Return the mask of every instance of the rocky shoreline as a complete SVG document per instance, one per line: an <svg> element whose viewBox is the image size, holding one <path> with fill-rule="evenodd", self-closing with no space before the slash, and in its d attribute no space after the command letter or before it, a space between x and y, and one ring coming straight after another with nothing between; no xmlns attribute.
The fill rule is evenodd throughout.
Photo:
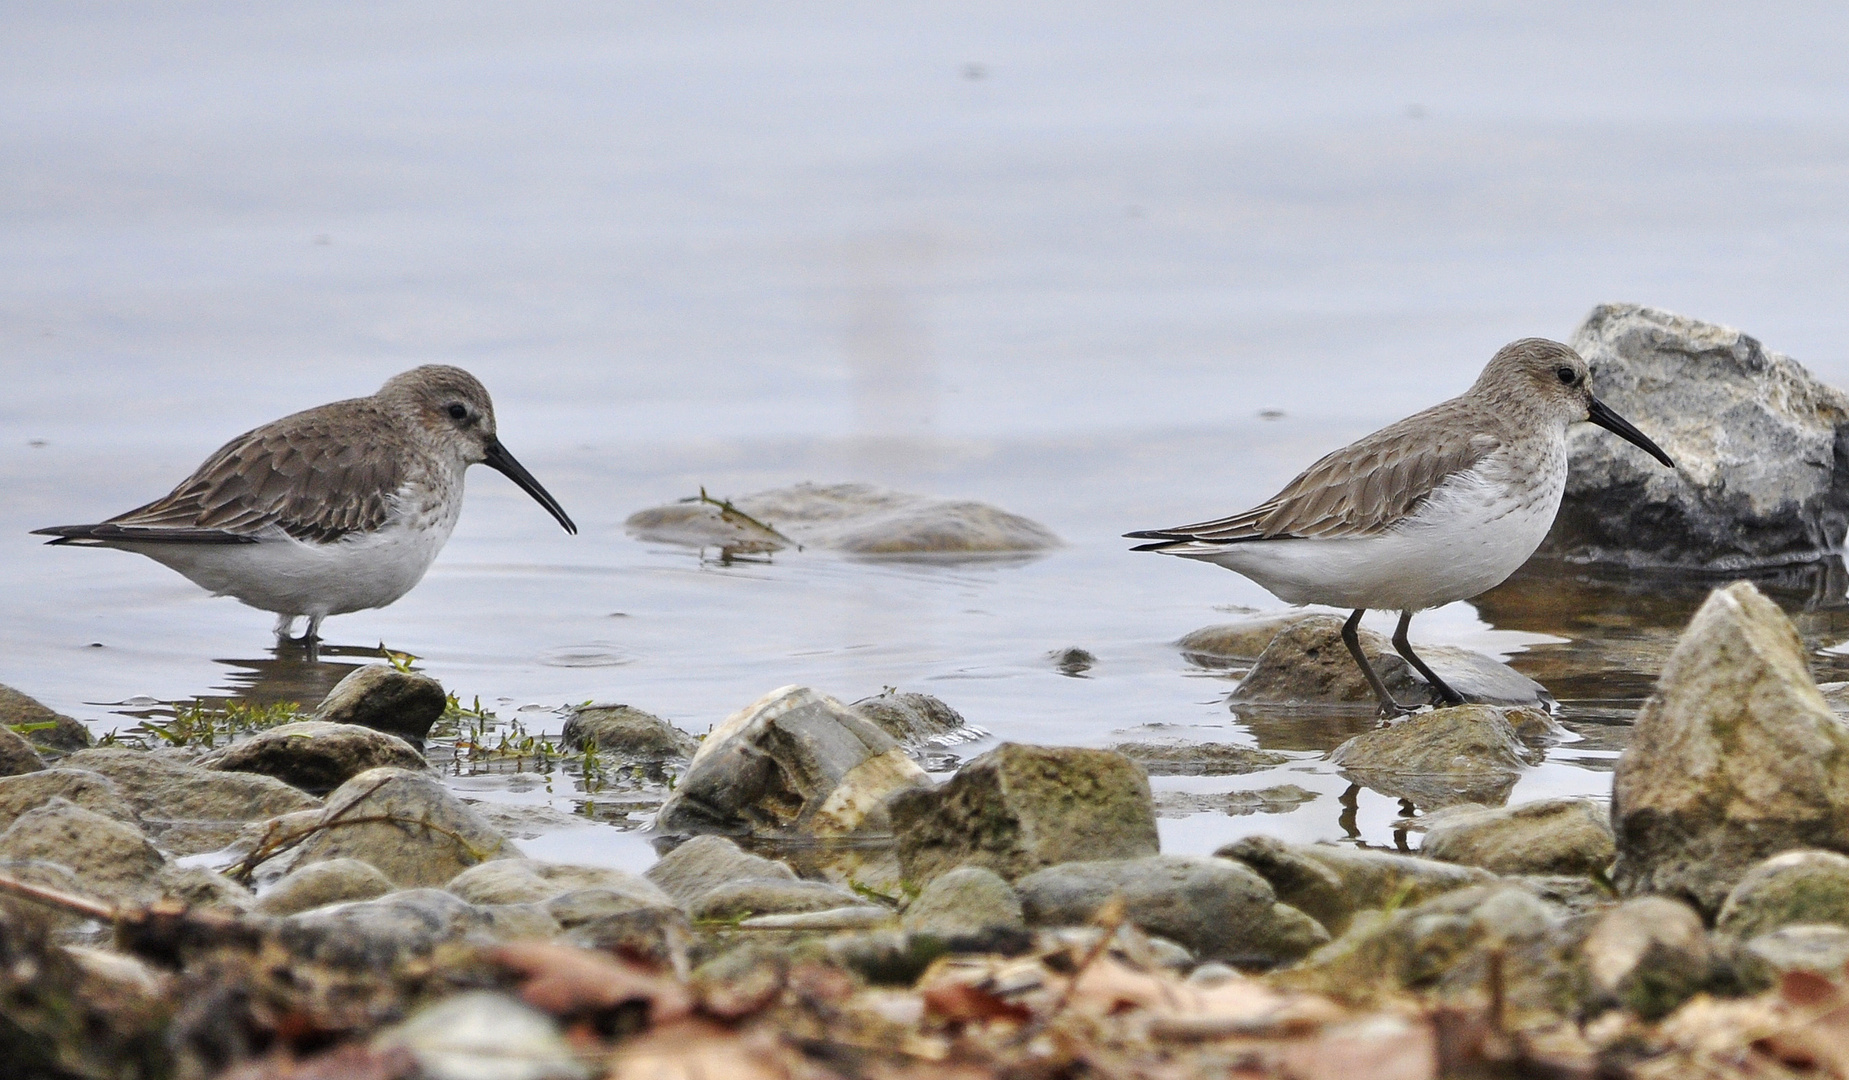
<svg viewBox="0 0 1849 1080"><path fill-rule="evenodd" d="M424 1077L1092 1075L1442 1076L1765 1076L1839 1074L1849 1027L1837 986L1849 957L1849 732L1812 681L1790 621L1748 582L1714 591L1683 633L1615 771L1612 808L1575 798L1499 805L1558 725L1533 705L1471 705L1430 711L1351 739L1328 756L1348 776L1417 807L1418 855L1248 835L1206 856L1161 854L1147 772L1175 769L1186 747L1133 743L1114 750L1001 744L935 784L915 760L964 728L950 705L897 691L848 705L801 686L776 689L698 739L627 705L578 709L562 739L625 769L659 769L658 861L643 874L527 858L485 805L463 802L428 763L445 744L430 734L454 703L427 677L382 664L358 670L310 718L257 727L213 748L92 746L87 732L13 691L0 696L0 1058L46 1076ZM1314 650L1313 620L1283 620L1258 656ZM1256 766L1227 747L1204 747L1205 768Z"/></svg>

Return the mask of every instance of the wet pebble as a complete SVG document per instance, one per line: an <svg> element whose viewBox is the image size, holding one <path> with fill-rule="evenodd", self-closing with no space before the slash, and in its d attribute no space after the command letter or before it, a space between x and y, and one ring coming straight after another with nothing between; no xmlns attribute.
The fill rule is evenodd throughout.
<svg viewBox="0 0 1849 1080"><path fill-rule="evenodd" d="M421 1075L429 1080L589 1080L597 1072L579 1059L552 1018L502 993L479 990L459 993L427 1006L405 1021L378 1034L371 1043L374 1050L405 1049L416 1059Z"/></svg>
<svg viewBox="0 0 1849 1080"><path fill-rule="evenodd" d="M787 864L743 851L737 844L727 838L707 835L694 837L675 847L650 867L643 875L686 910L710 891L736 881L759 879L792 882L798 877Z"/></svg>
<svg viewBox="0 0 1849 1080"><path fill-rule="evenodd" d="M1026 926L1021 901L1013 888L993 870L964 865L933 878L903 911L903 927L907 932L933 934L946 938L977 934L992 928L1022 929Z"/></svg>
<svg viewBox="0 0 1849 1080"><path fill-rule="evenodd" d="M443 886L467 868L489 860L517 854L512 845L428 772L381 767L356 775L331 794L318 820L322 827L296 848L291 868L338 858L355 858L373 865L402 887Z"/></svg>
<svg viewBox="0 0 1849 1080"><path fill-rule="evenodd" d="M1495 881L1489 872L1412 856L1325 844L1297 845L1266 836L1250 836L1216 850L1216 856L1241 862L1267 881L1281 900L1311 915L1333 932L1340 935L1359 911L1415 904L1451 891Z"/></svg>
<svg viewBox="0 0 1849 1080"><path fill-rule="evenodd" d="M1417 714L1347 740L1328 755L1327 761L1340 767L1343 775L1376 791L1410 801L1421 807L1437 807L1467 802L1501 803L1521 770L1536 756L1519 738L1503 709L1482 705L1464 705Z"/></svg>
<svg viewBox="0 0 1849 1080"><path fill-rule="evenodd" d="M1615 843L1606 808L1592 799L1543 799L1513 807L1494 808L1466 805L1442 809L1429 816L1420 854L1429 858L1481 867L1499 874L1585 875L1605 872L1615 856Z"/></svg>
<svg viewBox="0 0 1849 1080"><path fill-rule="evenodd" d="M984 866L1009 879L1073 859L1138 858L1159 852L1154 809L1146 776L1128 757L1106 750L1005 743L969 762L941 786L904 791L889 802L904 879L922 884L960 865Z"/></svg>
<svg viewBox="0 0 1849 1080"><path fill-rule="evenodd" d="M573 865L518 858L509 858L486 862L463 871L446 884L447 890L474 904L542 903L562 894L584 889L599 889L623 895L644 906L664 906L674 903L655 883L639 875L615 868Z"/></svg>
<svg viewBox="0 0 1849 1080"><path fill-rule="evenodd" d="M595 704L573 708L566 720L561 736L565 746L581 751L589 745L624 762L653 762L688 759L698 750L699 741L654 714L624 704Z"/></svg>
<svg viewBox="0 0 1849 1080"><path fill-rule="evenodd" d="M336 858L303 866L287 874L268 887L256 901L255 910L272 916L286 916L338 903L369 900L391 893L395 887L389 878L369 863L353 858Z"/></svg>
<svg viewBox="0 0 1849 1080"><path fill-rule="evenodd" d="M1127 919L1144 932L1174 940L1200 957L1263 967L1297 959L1329 940L1329 933L1311 917L1280 902L1269 883L1242 864L1227 859L1193 856L1157 856L1135 859L1063 863L1023 877L1016 884L1028 925L1061 926L1089 924L1106 903L1117 897L1126 905Z"/></svg>
<svg viewBox="0 0 1849 1080"><path fill-rule="evenodd" d="M167 860L140 830L119 820L95 813L58 796L16 818L0 835L0 862L49 863L69 869L81 887L78 891L105 901L133 903L150 901L160 895L159 874Z"/></svg>
<svg viewBox="0 0 1849 1080"><path fill-rule="evenodd" d="M392 734L421 749L430 729L447 708L447 693L439 682L425 675L403 671L386 664L373 664L358 668L337 683L315 710L312 719L332 723L356 725Z"/></svg>
<svg viewBox="0 0 1849 1080"><path fill-rule="evenodd" d="M1716 918L1716 931L1748 939L1794 924L1828 924L1849 927L1849 857L1832 851L1802 850L1785 852L1757 864L1728 894Z"/></svg>
<svg viewBox="0 0 1849 1080"><path fill-rule="evenodd" d="M45 770L46 764L27 740L8 727L0 725L0 778L8 777Z"/></svg>
<svg viewBox="0 0 1849 1080"><path fill-rule="evenodd" d="M320 806L322 801L271 777L201 768L168 755L114 747L95 747L69 755L61 763L63 767L90 770L110 777L153 837L175 855L201 854L225 847L245 824Z"/></svg>
<svg viewBox="0 0 1849 1080"><path fill-rule="evenodd" d="M404 739L369 727L312 720L281 724L198 758L195 765L221 771L267 775L311 794L324 795L353 777L372 768L389 767L416 770L428 767L421 753Z"/></svg>

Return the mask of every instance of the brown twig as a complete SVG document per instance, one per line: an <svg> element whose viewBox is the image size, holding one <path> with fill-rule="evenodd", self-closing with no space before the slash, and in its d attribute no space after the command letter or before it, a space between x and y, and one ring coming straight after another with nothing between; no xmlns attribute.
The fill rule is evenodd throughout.
<svg viewBox="0 0 1849 1080"><path fill-rule="evenodd" d="M774 538L799 551L803 550L802 546L780 532L770 525L739 509L729 499L716 499L710 496L702 484L698 496L684 498L678 501L685 503L697 503L716 506L720 510L721 518L735 524L742 522L764 531Z"/></svg>

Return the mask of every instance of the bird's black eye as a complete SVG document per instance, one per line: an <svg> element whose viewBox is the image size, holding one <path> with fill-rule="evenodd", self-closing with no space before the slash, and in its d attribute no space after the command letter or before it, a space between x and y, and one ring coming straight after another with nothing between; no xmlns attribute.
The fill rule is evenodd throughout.
<svg viewBox="0 0 1849 1080"><path fill-rule="evenodd" d="M1578 378L1577 374L1571 367L1561 366L1556 371L1557 376L1562 383L1570 386L1575 384Z"/></svg>
<svg viewBox="0 0 1849 1080"><path fill-rule="evenodd" d="M466 418L468 414L467 407L459 403L455 403L448 406L447 411L449 416L455 420L462 420ZM1567 369L1562 369L1563 373Z"/></svg>

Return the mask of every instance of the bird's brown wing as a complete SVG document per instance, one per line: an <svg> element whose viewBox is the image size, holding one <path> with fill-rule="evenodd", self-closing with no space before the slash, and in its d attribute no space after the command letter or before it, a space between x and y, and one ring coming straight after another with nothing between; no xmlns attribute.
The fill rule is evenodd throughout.
<svg viewBox="0 0 1849 1080"><path fill-rule="evenodd" d="M1159 550L1175 543L1225 544L1268 539L1357 537L1378 534L1413 513L1446 478L1476 465L1503 444L1500 436L1465 404L1455 399L1389 426L1318 460L1268 501L1236 515L1179 527L1130 533L1129 537L1158 541L1135 550Z"/></svg>
<svg viewBox="0 0 1849 1080"><path fill-rule="evenodd" d="M95 525L38 530L67 540L220 543L247 542L277 528L299 540L329 542L353 532L377 529L390 513L390 499L403 483L403 434L363 398L309 409L255 429L226 443L168 495Z"/></svg>

